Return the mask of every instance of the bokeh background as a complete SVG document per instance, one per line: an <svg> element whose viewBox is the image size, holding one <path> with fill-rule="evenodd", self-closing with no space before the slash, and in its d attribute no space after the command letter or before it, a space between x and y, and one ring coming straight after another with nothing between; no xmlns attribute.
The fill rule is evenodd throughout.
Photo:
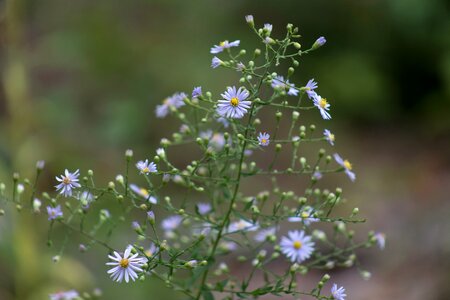
<svg viewBox="0 0 450 300"><path fill-rule="evenodd" d="M450 86L450 4L445 0L235 1L202 0L194 1L137 0L121 1L2 0L0 4L0 180L11 186L11 173L18 170L23 177L32 176L36 160L43 159L47 162L42 188L54 185L52 177L66 168L94 169L99 182L105 183L124 168L124 149L133 148L140 157L152 154L160 139L179 126L172 119L157 120L154 116L154 106L175 91L190 91L199 84L216 94L238 80L237 74L223 70L211 70L209 48L222 39L240 39L242 46L250 51L256 46L256 40L244 21L245 14L253 14L258 25L268 22L274 25L274 34L280 36L289 21L300 28L302 45L311 45L318 36L325 36L328 41L325 47L302 60L293 80L301 83L313 76L320 84L320 93L332 100L333 114L332 130L338 137L337 150L353 161L358 178L354 185L343 177L337 182L346 190L348 210L357 205L369 221L358 230L375 228L387 234L387 248L382 252L376 250L364 252L362 261L366 269L372 272L372 280L364 281L355 269L334 271L335 280L347 288L349 299L450 299ZM128 285L112 284L105 274L105 251L98 246L85 254L78 254L75 242L57 265L50 260L57 250L46 246L46 219L21 216L1 203L7 214L0 219L0 299L46 299L48 292L74 288L85 291L100 287L107 299L178 299L165 286L154 280Z"/></svg>

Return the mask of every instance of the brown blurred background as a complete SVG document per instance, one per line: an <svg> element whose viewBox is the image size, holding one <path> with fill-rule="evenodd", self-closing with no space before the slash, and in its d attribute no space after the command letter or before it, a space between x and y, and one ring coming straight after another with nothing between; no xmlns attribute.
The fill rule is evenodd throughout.
<svg viewBox="0 0 450 300"><path fill-rule="evenodd" d="M288 22L300 27L302 45L311 45L318 36L325 36L328 41L325 47L302 60L293 80L302 83L313 77L318 81L320 94L331 98L333 119L329 126L338 138L336 150L352 160L359 179L353 185L343 176L336 178L348 197L347 209L357 206L369 222L358 229L362 232L375 228L387 234L387 247L383 252L372 250L362 252L362 263L372 274L371 281L364 281L355 269L333 272L334 280L347 288L349 299L450 299L450 108L450 3L444 0L242 1L168 1L142 0L120 1L2 0L0 4L0 180L11 186L11 173L19 170L23 176L33 176L35 160L44 159L47 163L43 188L53 185L52 177L64 168L94 169L99 182L105 183L123 170L124 149L133 148L139 157L153 153L161 137L168 135L179 126L173 119L156 120L154 116L154 106L175 91L189 92L198 84L217 95L226 86L237 82L238 75L224 70L211 70L209 48L222 39L240 39L242 47L252 52L257 42L245 23L244 15L253 14L258 25L268 22L274 25L274 36L281 36ZM159 282L150 280L132 285L111 284L103 264L105 249L96 248L84 255L77 254L75 242L59 265L50 262L56 250L46 248L46 223L8 211L0 220L0 299L45 299L47 293L60 289L91 290L95 287L103 288L106 299L154 299L177 298Z"/></svg>

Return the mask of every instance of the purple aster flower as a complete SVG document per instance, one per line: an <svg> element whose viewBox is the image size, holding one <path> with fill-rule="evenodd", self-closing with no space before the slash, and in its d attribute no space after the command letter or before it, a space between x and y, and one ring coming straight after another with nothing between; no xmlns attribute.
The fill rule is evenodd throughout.
<svg viewBox="0 0 450 300"><path fill-rule="evenodd" d="M314 43L312 47L314 49L316 49L322 46L326 43L326 41L325 37L322 36L318 38Z"/></svg>
<svg viewBox="0 0 450 300"><path fill-rule="evenodd" d="M312 177L317 180L320 180L323 176L321 172L317 171L314 172Z"/></svg>
<svg viewBox="0 0 450 300"><path fill-rule="evenodd" d="M333 284L332 288L331 289L331 294L333 298L333 299L338 300L345 300L345 298L347 295L345 293L345 289L342 287L340 287L338 288L337 284Z"/></svg>
<svg viewBox="0 0 450 300"><path fill-rule="evenodd" d="M139 161L136 165L136 166L140 171L141 174L146 174L153 173L157 172L157 168L155 163L153 162L148 163L148 159L144 160L146 161Z"/></svg>
<svg viewBox="0 0 450 300"><path fill-rule="evenodd" d="M276 231L276 227L270 227L268 228L262 229L255 235L254 240L258 242L263 242L267 240L269 236L275 236Z"/></svg>
<svg viewBox="0 0 450 300"><path fill-rule="evenodd" d="M231 233L243 231L243 232L256 231L259 227L258 223L252 223L243 219L240 220L235 222L234 222L229 225L227 229L227 233Z"/></svg>
<svg viewBox="0 0 450 300"><path fill-rule="evenodd" d="M172 231L178 228L181 224L183 220L184 219L180 216L178 215L174 215L166 218L162 221L161 226L164 231Z"/></svg>
<svg viewBox="0 0 450 300"><path fill-rule="evenodd" d="M68 290L70 291L56 292L58 293L49 294L49 296L50 300L70 300L81 299L79 298L79 294L77 291L73 290Z"/></svg>
<svg viewBox="0 0 450 300"><path fill-rule="evenodd" d="M148 190L144 188L138 187L138 186L134 184L130 184L129 186L132 191L136 194L140 196L148 201L153 204L157 204L157 199L153 196L151 196Z"/></svg>
<svg viewBox="0 0 450 300"><path fill-rule="evenodd" d="M281 252L294 263L300 263L309 258L314 251L314 242L311 241L311 236L307 236L304 231L299 231L289 231L287 236L283 236L280 244L281 248Z"/></svg>
<svg viewBox="0 0 450 300"><path fill-rule="evenodd" d="M140 257L138 253L130 256L132 248L132 246L128 246L122 255L115 251L114 251L113 255L108 255L109 259L113 261L105 264L113 267L107 272L111 277L115 281L122 282L124 278L127 283L128 283L130 279L134 282L138 277L138 273L143 271L141 268L146 261L146 258Z"/></svg>
<svg viewBox="0 0 450 300"><path fill-rule="evenodd" d="M385 246L385 234L383 233L376 233L374 236L375 239L379 248L381 249L379 250L384 250Z"/></svg>
<svg viewBox="0 0 450 300"><path fill-rule="evenodd" d="M223 61L218 58L215 55L212 59L211 66L212 68L216 68L220 66L222 63L223 65Z"/></svg>
<svg viewBox="0 0 450 300"><path fill-rule="evenodd" d="M314 99L316 96L317 95L315 91L314 91L318 86L317 82L314 81L314 79L310 79L304 88L307 94L310 99Z"/></svg>
<svg viewBox="0 0 450 300"><path fill-rule="evenodd" d="M82 186L77 182L79 181L78 176L79 178L79 170L77 170L73 173L70 173L66 168L65 173L65 174L60 176L60 178L56 177L56 180L61 183L55 186L57 191L60 191L60 194L62 194L66 197L71 196L72 194L72 189Z"/></svg>
<svg viewBox="0 0 450 300"><path fill-rule="evenodd" d="M326 140L333 146L334 146L335 136L335 135L331 133L328 129L325 129L323 133Z"/></svg>
<svg viewBox="0 0 450 300"><path fill-rule="evenodd" d="M250 25L253 26L254 24L254 19L253 15L246 15L245 18L246 22Z"/></svg>
<svg viewBox="0 0 450 300"><path fill-rule="evenodd" d="M285 91L283 90L288 90L287 94L292 96L296 96L298 95L298 91L295 87L295 85L284 79L284 77L279 75L272 79L271 86L275 89Z"/></svg>
<svg viewBox="0 0 450 300"><path fill-rule="evenodd" d="M321 96L316 94L314 98L313 99L314 104L319 110L323 119L327 120L331 119L331 115L328 113L330 106L330 104L328 103L326 98L322 98Z"/></svg>
<svg viewBox="0 0 450 300"><path fill-rule="evenodd" d="M197 209L200 215L204 215L209 213L212 209L211 205L208 203L199 203L195 206L197 206Z"/></svg>
<svg viewBox="0 0 450 300"><path fill-rule="evenodd" d="M47 206L48 220L54 220L60 217L63 217L63 213L60 205L59 205L55 207Z"/></svg>
<svg viewBox="0 0 450 300"><path fill-rule="evenodd" d="M334 157L336 162L344 168L345 172L350 179L351 181L355 181L356 177L355 173L353 172L352 171L352 165L348 160L344 160L336 153L335 152Z"/></svg>
<svg viewBox="0 0 450 300"><path fill-rule="evenodd" d="M195 87L193 90L192 94L192 98L197 98L202 95L202 88L200 85L199 87Z"/></svg>
<svg viewBox="0 0 450 300"><path fill-rule="evenodd" d="M213 45L215 46L211 48L210 53L215 54L219 53L223 51L226 49L239 46L240 42L241 41L237 40L231 43L227 40L220 42L219 45Z"/></svg>
<svg viewBox="0 0 450 300"><path fill-rule="evenodd" d="M273 28L272 24L266 23L265 22L263 29L267 34L268 35L270 35L272 31L272 27Z"/></svg>
<svg viewBox="0 0 450 300"><path fill-rule="evenodd" d="M187 96L185 93L176 93L171 96L167 98L163 101L163 104L157 106L155 111L156 115L158 118L162 118L166 116L171 110L172 109L176 109L181 107L185 105L184 100Z"/></svg>
<svg viewBox="0 0 450 300"><path fill-rule="evenodd" d="M248 109L250 108L251 102L246 100L249 96L249 92L245 88L241 87L237 90L234 86L232 87L228 87L226 92L222 94L223 99L219 100L217 107L217 112L220 116L230 118L242 118L246 114Z"/></svg>
<svg viewBox="0 0 450 300"><path fill-rule="evenodd" d="M262 133L260 131L258 138L259 145L264 146L268 146L270 142L270 135L267 133L266 132Z"/></svg>

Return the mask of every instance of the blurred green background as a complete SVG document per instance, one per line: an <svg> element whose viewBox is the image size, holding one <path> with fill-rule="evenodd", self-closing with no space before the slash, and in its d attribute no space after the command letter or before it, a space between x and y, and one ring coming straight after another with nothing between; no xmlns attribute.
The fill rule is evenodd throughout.
<svg viewBox="0 0 450 300"><path fill-rule="evenodd" d="M252 51L257 42L244 20L245 14L253 14L258 25L268 22L274 25L274 36L282 36L288 22L298 26L303 37L301 42L305 49L319 36L327 37L326 47L303 59L292 81L302 83L313 77L319 82L319 92L331 100L333 116L331 128L338 138L337 150L353 161L358 178L354 185L343 176L338 179L348 198L348 210L357 205L368 220L359 230L379 229L387 234L387 247L384 252L368 251L363 253L362 262L373 274L372 281L363 281L355 269L333 272L334 280L347 288L349 299L450 299L450 197L450 3L444 0L240 1L152 1L148 0L112 1L17 0L0 2L0 180L12 185L11 173L19 170L22 176L33 176L35 160L44 159L47 163L42 188L54 185L53 176L65 169L94 169L98 178L105 183L122 170L124 149L133 148L138 158L153 154L160 139L180 126L171 119L156 120L153 109L162 99L176 91L190 92L194 86L200 85L216 94L239 79L237 74L224 70L211 70L209 48L221 40L240 39L242 47ZM46 248L46 222L40 218L31 219L9 210L0 220L0 299L45 299L48 292L74 288L84 291L99 287L104 291L105 299L171 299L175 296L156 280L127 285L112 284L106 275L105 250L98 247L83 255L76 252L76 242L58 265L50 261L56 250Z"/></svg>

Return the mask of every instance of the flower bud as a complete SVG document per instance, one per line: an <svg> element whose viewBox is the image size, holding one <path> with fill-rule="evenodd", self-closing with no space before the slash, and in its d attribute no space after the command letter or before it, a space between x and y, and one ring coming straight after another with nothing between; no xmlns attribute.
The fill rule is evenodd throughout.
<svg viewBox="0 0 450 300"><path fill-rule="evenodd" d="M294 42L293 45L296 49L301 49L301 44L297 42Z"/></svg>
<svg viewBox="0 0 450 300"><path fill-rule="evenodd" d="M45 165L45 161L44 160L40 160L36 162L36 168L38 172L42 171L44 169Z"/></svg>
<svg viewBox="0 0 450 300"><path fill-rule="evenodd" d="M254 28L254 17L251 15L247 15L246 14L245 19L247 23L252 28Z"/></svg>
<svg viewBox="0 0 450 300"><path fill-rule="evenodd" d="M314 50L322 46L326 43L326 39L322 36L323 37L319 37L314 43L312 47L313 51Z"/></svg>
<svg viewBox="0 0 450 300"><path fill-rule="evenodd" d="M128 161L133 157L133 150L129 149L128 148L125 152L125 157L126 157Z"/></svg>

